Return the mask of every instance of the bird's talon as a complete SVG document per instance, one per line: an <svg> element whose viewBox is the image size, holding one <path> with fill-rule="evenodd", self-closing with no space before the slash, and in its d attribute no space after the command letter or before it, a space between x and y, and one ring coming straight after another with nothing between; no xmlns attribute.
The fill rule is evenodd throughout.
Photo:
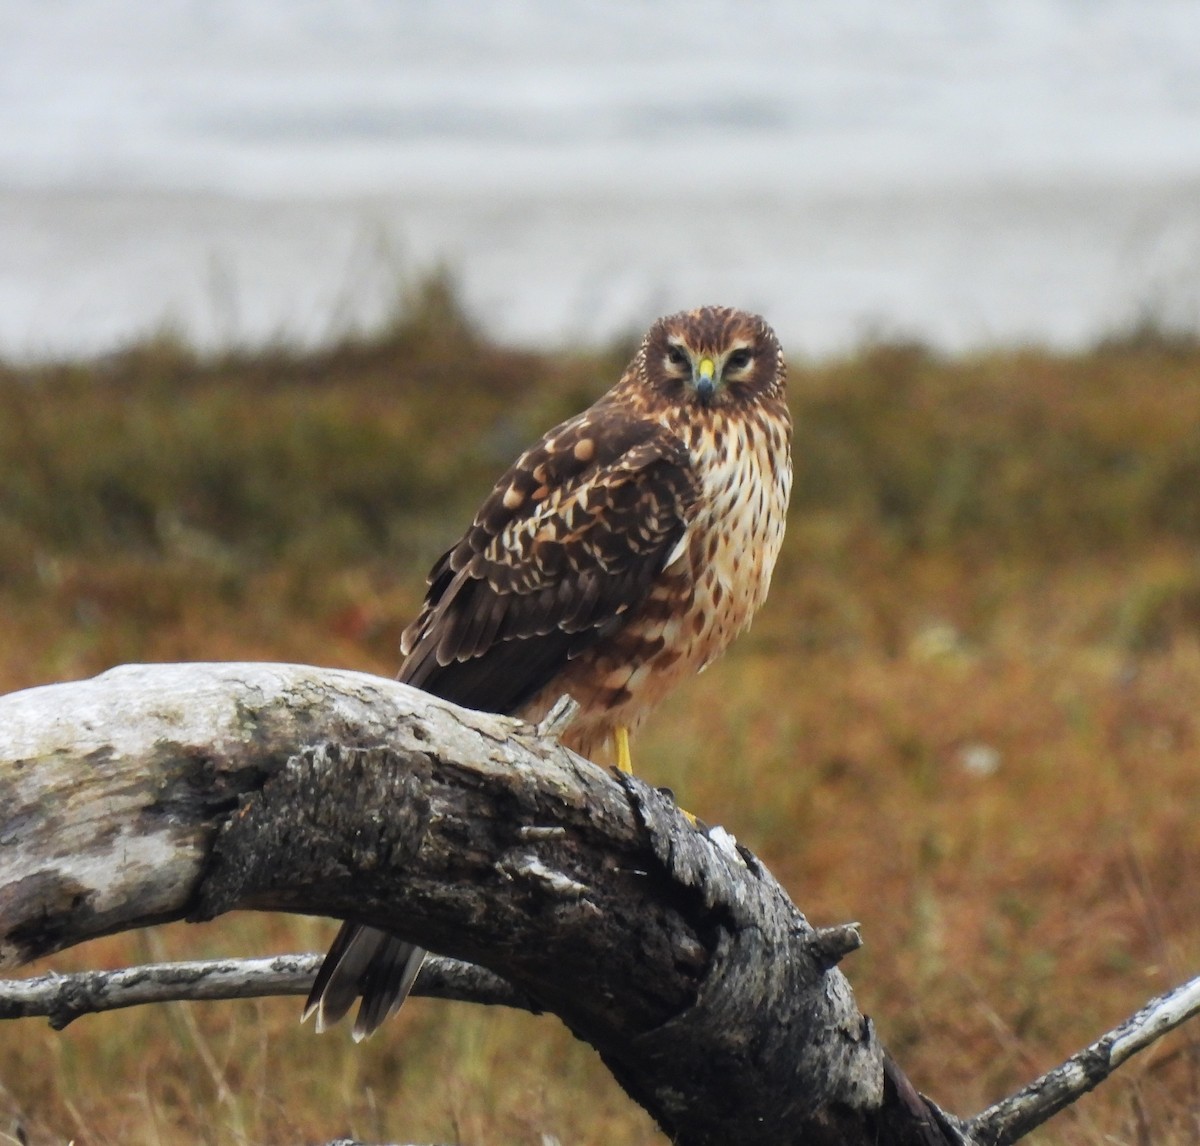
<svg viewBox="0 0 1200 1146"><path fill-rule="evenodd" d="M671 788L663 786L656 789L660 794L673 801L692 827L700 829L702 822L696 816L678 805L675 794Z"/></svg>

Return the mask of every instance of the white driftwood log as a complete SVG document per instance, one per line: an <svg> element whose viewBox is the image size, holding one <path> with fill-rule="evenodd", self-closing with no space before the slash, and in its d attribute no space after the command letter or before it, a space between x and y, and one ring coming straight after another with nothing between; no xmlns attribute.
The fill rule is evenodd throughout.
<svg viewBox="0 0 1200 1146"><path fill-rule="evenodd" d="M696 831L664 795L631 778L617 777L563 750L549 739L561 710L542 728L457 708L390 680L305 666L231 664L128 666L88 681L0 696L0 965L12 965L104 933L182 917L202 919L236 907L354 916L459 958L431 958L417 984L418 993L555 1012L599 1051L622 1084L679 1143L1004 1144L1015 1141L1170 1029L1200 1011L1200 979L1169 993L1026 1089L963 1124L916 1093L858 1012L836 964L861 943L855 925L813 930L761 866L722 830ZM0 1019L43 1014L59 1027L87 1012L174 998L226 998L304 992L320 958L310 955L156 966L0 983Z"/></svg>
<svg viewBox="0 0 1200 1146"><path fill-rule="evenodd" d="M459 709L398 683L357 673L268 664L124 666L89 681L44 687L0 698L0 964L12 965L100 934L182 917L204 919L238 907L346 916L393 929L426 947L494 970L597 1048L622 1085L681 1143L953 1141L935 1109L921 1101L888 1059L835 963L859 943L854 928L812 929L766 872L722 831L695 831L666 796L634 779L621 779L575 756L518 721Z"/></svg>

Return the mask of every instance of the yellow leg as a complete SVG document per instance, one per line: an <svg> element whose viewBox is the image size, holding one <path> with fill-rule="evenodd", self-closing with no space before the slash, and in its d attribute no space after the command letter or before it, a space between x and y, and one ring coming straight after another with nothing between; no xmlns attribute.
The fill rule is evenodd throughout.
<svg viewBox="0 0 1200 1146"><path fill-rule="evenodd" d="M620 772L631 775L633 772L629 741L628 729L624 726L619 726L614 734L614 739L617 755L616 766ZM698 826L696 817L684 809L679 809L693 827Z"/></svg>
<svg viewBox="0 0 1200 1146"><path fill-rule="evenodd" d="M617 754L617 769L626 774L632 774L633 770L630 750L628 729L624 726L619 726L614 735Z"/></svg>

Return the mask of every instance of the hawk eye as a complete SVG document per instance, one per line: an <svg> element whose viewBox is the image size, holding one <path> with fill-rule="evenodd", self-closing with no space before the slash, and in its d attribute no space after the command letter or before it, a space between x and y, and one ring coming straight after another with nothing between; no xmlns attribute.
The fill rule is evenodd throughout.
<svg viewBox="0 0 1200 1146"><path fill-rule="evenodd" d="M726 363L727 367L736 370L741 370L749 366L752 360L752 353L747 349L744 348L733 351L728 357Z"/></svg>
<svg viewBox="0 0 1200 1146"><path fill-rule="evenodd" d="M683 368L688 365L688 357L684 349L680 346L675 344L668 345L667 354L668 360L673 366Z"/></svg>

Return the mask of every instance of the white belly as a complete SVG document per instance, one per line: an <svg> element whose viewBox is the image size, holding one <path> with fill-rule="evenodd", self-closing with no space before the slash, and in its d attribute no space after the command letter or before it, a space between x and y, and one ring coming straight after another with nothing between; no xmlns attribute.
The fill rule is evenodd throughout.
<svg viewBox="0 0 1200 1146"><path fill-rule="evenodd" d="M760 426L740 426L730 437L733 448L723 457L714 450L700 462L699 470L706 475L700 513L689 530L687 552L680 557L690 563L695 589L694 609L706 622L697 635L691 671L698 671L710 664L749 623L767 596L773 571L783 541L792 474L786 444L769 441Z"/></svg>

